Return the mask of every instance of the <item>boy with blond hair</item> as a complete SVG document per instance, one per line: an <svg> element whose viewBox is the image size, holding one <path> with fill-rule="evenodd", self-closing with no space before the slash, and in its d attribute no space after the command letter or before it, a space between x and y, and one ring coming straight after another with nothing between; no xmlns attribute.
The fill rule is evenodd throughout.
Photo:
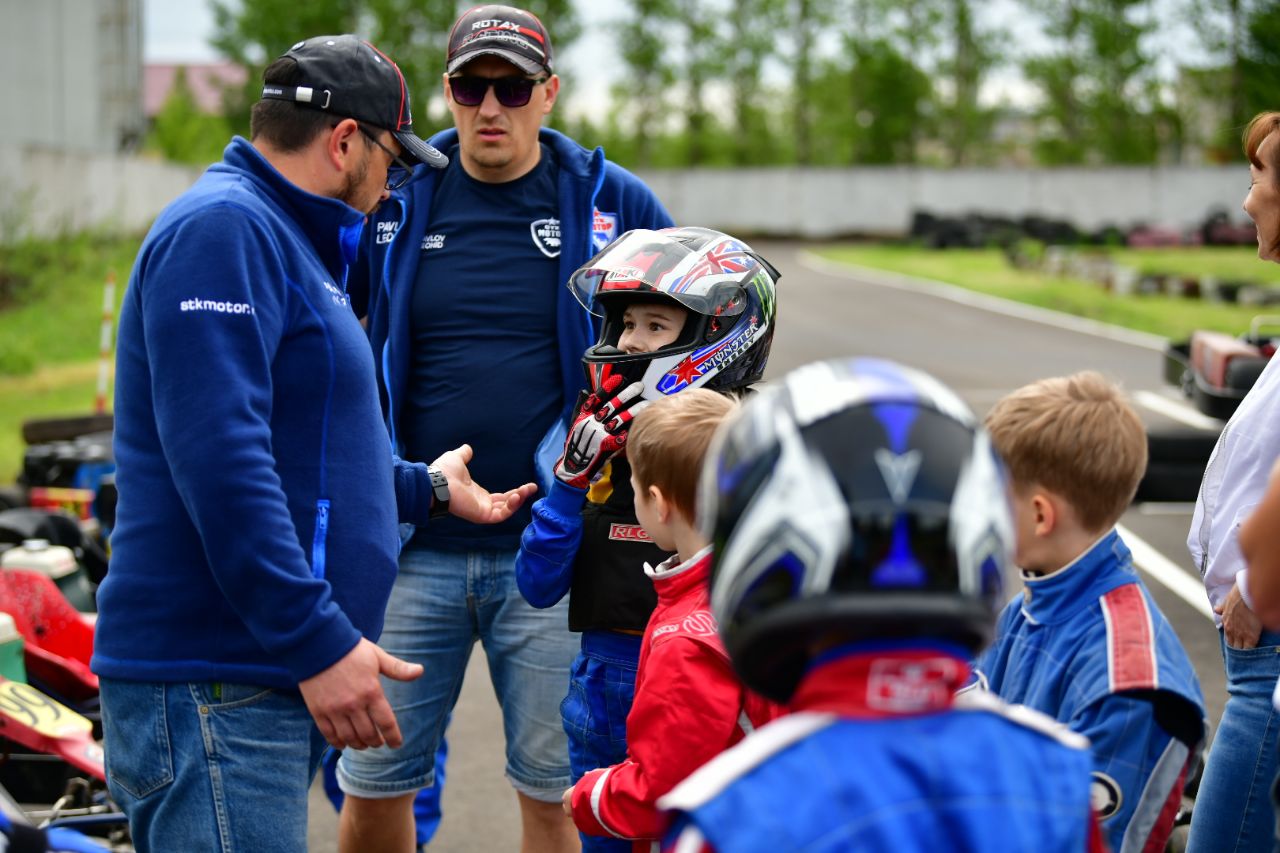
<svg viewBox="0 0 1280 853"><path fill-rule="evenodd" d="M658 600L643 637L633 706L627 720L628 757L622 763L588 772L562 796L565 809L583 834L631 839L635 850L646 850L662 835L666 823L655 803L686 776L778 714L775 706L744 688L734 672L710 609L708 585L712 546L696 524L695 500L700 469L714 430L737 405L726 396L697 387L654 402L635 418L627 443L637 518L656 545L676 554L655 568L646 564L645 571L653 581Z"/></svg>
<svg viewBox="0 0 1280 853"><path fill-rule="evenodd" d="M1144 426L1117 386L1093 371L1033 382L1000 400L985 420L994 445L1009 469L1016 530L1015 561L1021 570L1026 591L1007 605L998 622L996 640L977 663L991 690L1007 702L1027 705L1054 717L1092 740L1092 802L1115 853L1162 848L1171 831L1188 773L1197 762L1204 735L1204 712L1201 691L1186 652L1133 567L1132 556L1114 527L1134 496L1148 459Z"/></svg>

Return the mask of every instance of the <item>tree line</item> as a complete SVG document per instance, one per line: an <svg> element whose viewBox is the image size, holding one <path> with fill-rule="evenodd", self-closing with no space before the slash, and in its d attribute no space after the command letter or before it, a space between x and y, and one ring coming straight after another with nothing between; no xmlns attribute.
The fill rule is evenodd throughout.
<svg viewBox="0 0 1280 853"><path fill-rule="evenodd" d="M1280 106L1280 0L1007 0L1008 20L998 19L983 0L630 0L621 19L602 25L587 17L593 5L563 0L530 0L522 5L543 17L559 56L589 27L610 26L614 51L604 72L616 80L607 109L579 116L558 109L551 122L586 144L603 144L612 159L631 167L895 164L960 165L1091 165L1238 160L1240 129L1255 112ZM415 123L423 129L447 124L440 79L448 27L469 2L441 0L212 0L216 25L213 47L250 70L250 84L227 101L230 129L243 133L265 61L286 49L301 33L360 32L398 60L414 94ZM1019 80L1024 102L1013 106L985 95L993 79ZM1195 41L1195 65L1159 53L1177 30ZM177 137L192 137L190 112L176 111ZM567 92L585 81L565 79Z"/></svg>

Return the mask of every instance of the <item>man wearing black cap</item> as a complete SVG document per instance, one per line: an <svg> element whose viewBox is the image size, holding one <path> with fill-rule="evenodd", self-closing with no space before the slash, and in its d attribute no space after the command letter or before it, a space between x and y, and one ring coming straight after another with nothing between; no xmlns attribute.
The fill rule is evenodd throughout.
<svg viewBox="0 0 1280 853"><path fill-rule="evenodd" d="M252 110L252 141L236 138L195 186L162 211L140 250L122 309L116 372L115 451L119 497L110 577L101 585L93 670L99 675L110 791L129 816L137 850L305 851L307 789L326 744L359 748L402 742L397 723L378 677L413 679L422 671L374 646L396 570L398 521L424 522L443 508L476 523L507 519L534 487L492 495L470 481L466 446L441 455L433 468L392 458L384 434L372 359L344 286L367 216L417 164L443 166L446 158L413 134L404 80L394 62L352 35L301 41L266 70L263 100Z"/></svg>
<svg viewBox="0 0 1280 853"><path fill-rule="evenodd" d="M463 434L477 449L476 477L491 484L549 480L564 443L565 421L584 383L581 355L596 340L591 318L565 286L571 272L627 229L668 227L673 221L642 182L594 151L540 125L560 94L550 36L536 15L509 6L485 5L464 12L451 29L443 90L456 127L430 140L452 159L443 171L421 170L375 214L369 237L368 320L394 447L408 459L431 459ZM424 664L425 676L411 685L388 684L388 696L404 728L405 747L344 753L338 768L338 782L347 794L339 838L343 851L409 851L412 847L412 792L433 782L435 749L477 636L483 645L504 719L508 775L519 796L525 853L575 849L576 832L559 808L559 794L571 782L567 743L559 711L579 641L567 629L567 601L543 611L524 602L515 583L514 560L528 510L487 529L451 518L418 530L405 546L381 644L391 653Z"/></svg>

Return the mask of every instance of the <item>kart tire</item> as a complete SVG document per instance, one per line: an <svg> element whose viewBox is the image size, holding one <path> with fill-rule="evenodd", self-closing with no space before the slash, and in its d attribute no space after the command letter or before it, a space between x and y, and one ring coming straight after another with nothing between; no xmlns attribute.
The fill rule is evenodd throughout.
<svg viewBox="0 0 1280 853"><path fill-rule="evenodd" d="M1246 392L1253 387L1268 362L1267 358L1234 358L1227 364L1224 377L1224 385L1233 391Z"/></svg>
<svg viewBox="0 0 1280 853"><path fill-rule="evenodd" d="M1135 494L1134 502L1194 502L1197 498L1204 471L1204 465L1186 464L1149 464Z"/></svg>

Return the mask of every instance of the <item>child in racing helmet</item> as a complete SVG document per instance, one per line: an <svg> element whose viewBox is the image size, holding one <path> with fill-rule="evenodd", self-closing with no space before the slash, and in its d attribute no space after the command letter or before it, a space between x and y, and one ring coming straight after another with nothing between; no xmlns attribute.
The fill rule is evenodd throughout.
<svg viewBox="0 0 1280 853"><path fill-rule="evenodd" d="M633 705L626 725L627 755L623 761L587 772L562 797L565 809L583 834L631 840L637 853L650 850L666 828L656 802L687 775L777 715L778 707L745 688L734 672L710 611L707 581L711 558L710 544L695 522L695 500L699 468L716 426L735 408L733 400L700 387L655 402L636 418L627 443L637 518L659 547L677 552L656 567L644 567L657 592L658 603L646 627L640 656Z"/></svg>
<svg viewBox="0 0 1280 853"><path fill-rule="evenodd" d="M659 801L674 819L664 850L757 853L780 851L1076 851L1104 849L1090 805L1088 742L1043 714L1005 705L985 691L955 692L969 678L969 658L990 639L1015 536L1001 468L985 434L962 400L932 378L889 361L854 359L808 364L757 394L721 427L701 471L699 513L713 545L710 602L733 665L747 686L786 705L788 712L698 770Z"/></svg>
<svg viewBox="0 0 1280 853"><path fill-rule="evenodd" d="M583 354L589 387L570 429L546 495L535 504L516 561L516 578L522 594L535 607L550 607L569 594L569 628L582 633L581 650L571 668L569 692L561 707L574 782L589 770L618 763L626 758L626 719L631 708L642 635L657 599L643 565L657 565L671 555L652 541L635 518L630 469L623 451L632 417L649 401L698 386L730 394L744 391L764 373L774 329L774 293L779 274L749 246L724 233L701 227L627 232L575 273L569 287L600 324L597 343ZM629 851L629 841L583 835L584 851Z"/></svg>

